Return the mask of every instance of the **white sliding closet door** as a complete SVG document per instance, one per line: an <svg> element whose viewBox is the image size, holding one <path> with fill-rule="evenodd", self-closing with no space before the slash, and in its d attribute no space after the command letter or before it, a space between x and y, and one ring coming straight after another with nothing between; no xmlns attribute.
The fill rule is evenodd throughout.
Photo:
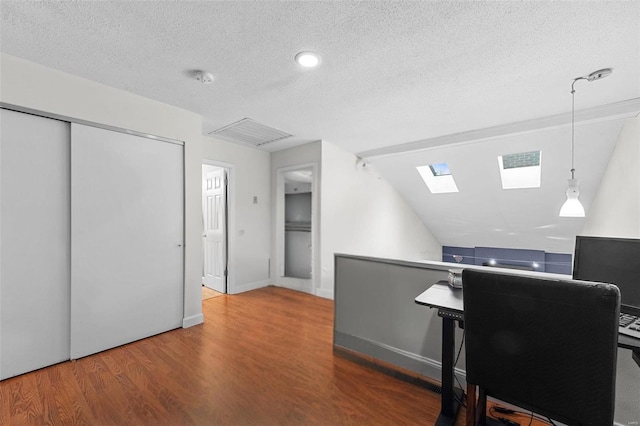
<svg viewBox="0 0 640 426"><path fill-rule="evenodd" d="M183 314L183 146L136 136L80 125L72 124L71 134L72 261L71 298L71 358L74 359L182 326Z"/></svg>
<svg viewBox="0 0 640 426"><path fill-rule="evenodd" d="M70 293L70 254L69 123L6 110L0 108L0 367L0 380L63 361L69 359Z"/></svg>

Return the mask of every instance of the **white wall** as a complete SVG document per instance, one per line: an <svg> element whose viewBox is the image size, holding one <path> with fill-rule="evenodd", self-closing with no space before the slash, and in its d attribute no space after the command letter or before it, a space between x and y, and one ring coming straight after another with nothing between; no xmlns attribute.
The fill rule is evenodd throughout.
<svg viewBox="0 0 640 426"><path fill-rule="evenodd" d="M319 253L314 259L313 293L326 298L334 298L334 254L339 253L418 260L441 260L442 245L437 241L408 204L390 184L376 173L371 165L362 168L356 156L326 141L321 141L273 153L271 158L273 203L272 228L274 232L272 246L272 284L289 286L277 271L283 260L278 257L283 243L278 236L280 227L277 218L283 214L284 205L277 200L277 169L313 163L318 166L318 171L314 177L317 181L316 188L320 195L318 202L319 216L313 226L317 232L313 242L314 253Z"/></svg>
<svg viewBox="0 0 640 426"><path fill-rule="evenodd" d="M333 297L334 285L334 254L338 253L415 260L441 260L442 247L405 200L385 179L380 176L370 164L363 167L356 156L330 143L322 141L322 175L321 182L322 194L321 215L322 219L321 240L321 282L318 294L327 297Z"/></svg>
<svg viewBox="0 0 640 426"><path fill-rule="evenodd" d="M306 193L312 191L312 186L311 182L301 182L293 180L289 180L285 178L285 194Z"/></svg>
<svg viewBox="0 0 640 426"><path fill-rule="evenodd" d="M222 141L211 137L203 136L203 159L232 166L230 179L229 256L229 293L234 294L269 285L269 263L271 244L271 214L270 153L260 150ZM257 205L252 201L257 196Z"/></svg>
<svg viewBox="0 0 640 426"><path fill-rule="evenodd" d="M625 120L617 142L592 204L586 214L582 235L640 238L640 116Z"/></svg>
<svg viewBox="0 0 640 426"><path fill-rule="evenodd" d="M201 185L202 119L200 115L120 90L77 77L5 54L0 54L0 102L40 111L164 137L185 141L185 258L184 325L189 326L202 322L201 303Z"/></svg>
<svg viewBox="0 0 640 426"><path fill-rule="evenodd" d="M585 223L581 235L640 238L640 116L626 120L622 129L595 197L590 208L586 213ZM640 409L638 405L638 395L640 395L640 369L633 361L629 350L619 348L616 383L616 399L615 420L616 424L636 424L640 418Z"/></svg>

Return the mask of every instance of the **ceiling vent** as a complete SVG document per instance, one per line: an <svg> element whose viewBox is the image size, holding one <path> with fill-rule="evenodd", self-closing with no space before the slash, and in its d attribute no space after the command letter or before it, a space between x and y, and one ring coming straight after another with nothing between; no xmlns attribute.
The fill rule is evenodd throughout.
<svg viewBox="0 0 640 426"><path fill-rule="evenodd" d="M249 144L257 147L266 144L291 137L292 135L277 129L259 123L249 118L245 118L236 122L211 132L209 134L223 140L232 142Z"/></svg>

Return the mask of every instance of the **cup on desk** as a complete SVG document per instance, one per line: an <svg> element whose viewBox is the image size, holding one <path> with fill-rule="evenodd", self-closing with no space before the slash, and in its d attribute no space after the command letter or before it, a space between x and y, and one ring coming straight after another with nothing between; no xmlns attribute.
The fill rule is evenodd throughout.
<svg viewBox="0 0 640 426"><path fill-rule="evenodd" d="M451 288L456 289L461 289L462 287L462 269L449 269L448 272L448 282Z"/></svg>

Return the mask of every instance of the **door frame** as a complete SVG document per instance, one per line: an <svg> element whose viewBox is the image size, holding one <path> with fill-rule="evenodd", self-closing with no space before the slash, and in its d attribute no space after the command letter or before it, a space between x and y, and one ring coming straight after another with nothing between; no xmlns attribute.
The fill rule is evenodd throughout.
<svg viewBox="0 0 640 426"><path fill-rule="evenodd" d="M320 206L319 191L320 177L318 173L318 163L312 162L277 168L276 173L276 212L274 233L275 237L276 259L276 264L272 271L273 281L276 285L301 291L316 295L320 287L320 249L319 210ZM312 169L312 190L311 247L311 280L287 277L284 276L285 244L285 172ZM307 280L311 287L305 286Z"/></svg>
<svg viewBox="0 0 640 426"><path fill-rule="evenodd" d="M202 164L226 169L228 182L227 189L227 197L226 204L227 208L226 227L226 242L227 248L226 253L227 271L226 294L234 294L235 286L235 255L234 257L236 242L235 238L236 220L235 187L235 165L215 160L203 159ZM201 249L201 261L204 261L204 250ZM202 201L202 185L200 191L200 197Z"/></svg>

